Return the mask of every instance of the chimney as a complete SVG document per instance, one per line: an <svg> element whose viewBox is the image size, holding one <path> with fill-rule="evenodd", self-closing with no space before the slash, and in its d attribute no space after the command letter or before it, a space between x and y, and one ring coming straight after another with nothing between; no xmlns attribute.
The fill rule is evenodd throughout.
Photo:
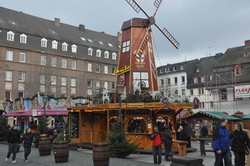
<svg viewBox="0 0 250 166"><path fill-rule="evenodd" d="M85 32L85 25L79 24L79 30Z"/></svg>
<svg viewBox="0 0 250 166"><path fill-rule="evenodd" d="M246 40L245 43L245 47L249 47L250 45L250 40Z"/></svg>
<svg viewBox="0 0 250 166"><path fill-rule="evenodd" d="M59 18L55 18L54 21L54 25L58 27L60 27L60 19Z"/></svg>

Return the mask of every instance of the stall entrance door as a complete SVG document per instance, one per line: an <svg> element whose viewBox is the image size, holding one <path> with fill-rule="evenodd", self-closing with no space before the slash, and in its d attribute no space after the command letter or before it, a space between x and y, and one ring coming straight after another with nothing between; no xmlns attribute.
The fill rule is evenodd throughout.
<svg viewBox="0 0 250 166"><path fill-rule="evenodd" d="M106 139L107 127L106 116L104 115L96 115L94 119L94 134L93 143L97 143L104 142L108 141Z"/></svg>

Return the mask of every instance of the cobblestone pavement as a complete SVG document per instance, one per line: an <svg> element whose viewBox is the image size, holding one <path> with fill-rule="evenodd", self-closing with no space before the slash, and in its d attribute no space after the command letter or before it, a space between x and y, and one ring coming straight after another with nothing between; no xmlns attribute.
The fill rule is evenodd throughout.
<svg viewBox="0 0 250 166"><path fill-rule="evenodd" d="M37 148L33 147L32 148L32 152L28 158L29 162L27 164L24 160L24 151L22 146L21 145L20 151L17 155L16 160L18 162L14 165L18 166L59 166L57 165L64 166L93 166L92 155L92 150L86 149L82 149L78 148L78 151L70 151L69 159L68 162L64 163L55 163L53 152L53 150L52 149L51 155L45 156L40 156ZM131 154L127 159L113 158L111 156L109 166L150 166L154 165L153 162L153 156L150 154ZM204 158L203 159L203 164L206 166L213 166L214 164L214 153L212 152L208 152L207 151L206 156L200 156L199 145L196 141L192 141L192 147L198 148L196 152L191 152L187 153L187 156L192 157ZM13 165L11 162L11 156L8 162L5 162L5 160L8 148L6 143L1 142L0 145L0 166L4 166ZM167 161L164 161L164 156L162 156L162 166L170 166L171 162ZM208 145L206 145L206 149L212 148Z"/></svg>

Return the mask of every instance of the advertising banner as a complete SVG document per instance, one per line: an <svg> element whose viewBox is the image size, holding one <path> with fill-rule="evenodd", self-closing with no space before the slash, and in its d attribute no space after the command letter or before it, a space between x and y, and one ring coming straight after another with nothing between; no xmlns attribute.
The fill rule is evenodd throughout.
<svg viewBox="0 0 250 166"><path fill-rule="evenodd" d="M250 85L245 85L241 86L235 86L235 98L249 98L250 96Z"/></svg>

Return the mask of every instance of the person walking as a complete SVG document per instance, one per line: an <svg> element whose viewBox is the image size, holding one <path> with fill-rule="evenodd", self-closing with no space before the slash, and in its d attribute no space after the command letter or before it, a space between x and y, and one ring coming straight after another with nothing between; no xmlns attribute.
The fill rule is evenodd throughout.
<svg viewBox="0 0 250 166"><path fill-rule="evenodd" d="M202 138L208 138L208 129L204 123L203 126L201 129ZM208 141L206 140L205 139L205 144L208 145L209 145Z"/></svg>
<svg viewBox="0 0 250 166"><path fill-rule="evenodd" d="M214 128L213 133L213 149L215 156L215 161L214 166L222 166L223 164L223 160L224 158L225 166L232 166L231 155L230 151L231 145L230 137L229 136L229 132L226 126L228 122L228 120L224 118L222 118L221 120L220 118L218 125Z"/></svg>
<svg viewBox="0 0 250 166"><path fill-rule="evenodd" d="M235 166L245 166L245 148L248 146L250 149L250 143L249 138L246 132L242 130L242 125L240 123L236 123L234 126L234 130L230 135L230 137L232 141L232 151L234 152L235 160Z"/></svg>
<svg viewBox="0 0 250 166"><path fill-rule="evenodd" d="M34 136L32 132L31 134L31 130L29 127L26 131L26 132L23 136L21 140L22 143L24 140L24 145L23 143L24 149L24 156L25 162L28 162L28 159L27 159L29 155L31 152L31 148L33 141Z"/></svg>
<svg viewBox="0 0 250 166"><path fill-rule="evenodd" d="M7 133L6 139L8 144L8 151L7 156L5 160L7 162L11 154L12 153L13 153L12 158L12 163L16 163L16 157L17 149L20 143L20 133L18 129L18 125L15 124Z"/></svg>
<svg viewBox="0 0 250 166"><path fill-rule="evenodd" d="M158 127L156 125L154 128L154 132L152 134L150 139L153 141L153 152L154 160L154 164L161 164L161 160L162 146L161 148L162 140L162 133L160 132Z"/></svg>
<svg viewBox="0 0 250 166"><path fill-rule="evenodd" d="M165 127L165 131L162 133L163 141L165 148L165 161L170 161L169 158L169 154L171 150L172 146L172 141L173 139L170 133L170 128L171 127L167 126Z"/></svg>

